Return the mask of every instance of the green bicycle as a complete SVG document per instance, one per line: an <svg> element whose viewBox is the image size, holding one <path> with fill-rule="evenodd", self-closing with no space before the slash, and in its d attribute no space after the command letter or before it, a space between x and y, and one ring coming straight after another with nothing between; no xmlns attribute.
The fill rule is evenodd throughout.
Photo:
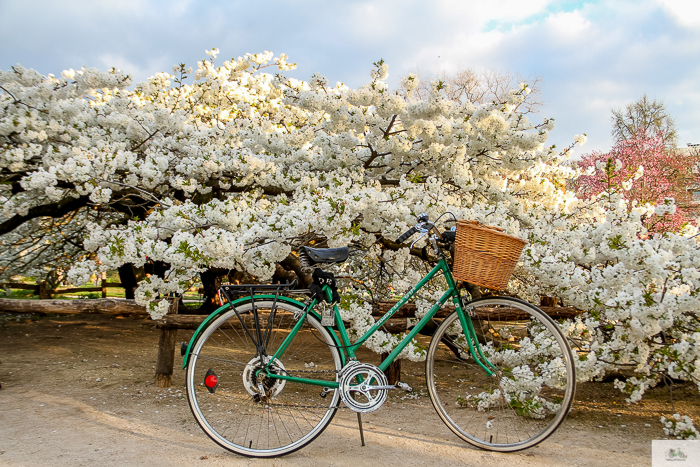
<svg viewBox="0 0 700 467"><path fill-rule="evenodd" d="M282 294L305 293L291 289L290 284L222 286L221 291L229 300L204 321L183 349L187 394L192 413L204 432L221 447L244 456L273 457L290 454L316 439L331 422L341 402L359 414L376 410L386 401L389 390L412 390L406 383L388 384L384 372L403 350L430 323L435 328L426 354L425 375L429 397L439 417L458 437L483 449L506 452L526 449L544 440L556 430L570 409L575 389L574 357L565 337L553 320L534 305L511 297L493 297L467 301L461 297L443 252L454 240L454 232L440 232L425 214L420 216L418 224L396 240L399 244L418 231L427 236L438 260L434 268L353 345L336 305L328 306L317 293L304 303ZM442 273L448 289L378 367L356 360L357 349L432 278ZM348 248L318 249L303 247L299 256L308 265L343 262L348 258ZM435 317L439 309L451 299L456 310L442 320ZM332 288L323 284L322 290L332 302ZM248 294L234 300L234 294Z"/></svg>

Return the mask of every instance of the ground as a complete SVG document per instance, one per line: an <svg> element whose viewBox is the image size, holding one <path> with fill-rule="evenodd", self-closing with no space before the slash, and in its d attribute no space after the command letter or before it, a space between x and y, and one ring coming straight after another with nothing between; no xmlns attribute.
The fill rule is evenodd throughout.
<svg viewBox="0 0 700 467"><path fill-rule="evenodd" d="M504 454L483 451L467 445L451 433L436 416L422 384L423 365L404 363L403 379L416 388L415 394L392 393L384 408L363 416L366 446L361 448L356 414L346 409L340 411L330 426L317 440L298 452L280 459L254 460L229 453L210 441L194 420L184 396L184 372L180 368L182 357L177 353L172 389L160 390L153 385L159 331L145 319L89 315L17 316L0 313L0 466L149 465L280 465L316 466L321 465L411 465L542 466L651 465L651 439L665 439L659 418L674 413L668 389L660 386L649 391L642 403L629 405L611 383L588 383L579 386L574 407L561 428L539 446L518 453ZM692 385L674 385L673 396L675 410L700 421L700 396ZM178 340L188 340L193 331L178 331ZM376 355L366 354L367 362L379 364Z"/></svg>

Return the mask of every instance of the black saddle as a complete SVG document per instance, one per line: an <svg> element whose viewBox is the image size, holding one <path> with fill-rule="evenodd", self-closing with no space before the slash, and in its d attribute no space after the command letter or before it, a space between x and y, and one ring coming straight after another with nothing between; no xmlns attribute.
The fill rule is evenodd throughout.
<svg viewBox="0 0 700 467"><path fill-rule="evenodd" d="M319 263L337 263L344 262L349 257L349 248L347 247L335 248L319 248L303 247L301 248L308 256L312 264Z"/></svg>

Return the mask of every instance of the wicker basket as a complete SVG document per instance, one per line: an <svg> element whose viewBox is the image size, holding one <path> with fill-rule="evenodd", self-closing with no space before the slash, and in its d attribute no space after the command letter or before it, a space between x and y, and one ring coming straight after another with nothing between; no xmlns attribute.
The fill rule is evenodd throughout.
<svg viewBox="0 0 700 467"><path fill-rule="evenodd" d="M497 290L505 289L510 278L524 246L527 242L518 238L503 233L501 228L483 225L476 221L460 220L457 224L453 270L454 279Z"/></svg>

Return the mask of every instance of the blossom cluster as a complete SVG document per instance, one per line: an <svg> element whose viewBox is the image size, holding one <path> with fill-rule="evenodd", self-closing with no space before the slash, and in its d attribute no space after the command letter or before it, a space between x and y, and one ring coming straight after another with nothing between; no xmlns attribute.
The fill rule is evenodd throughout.
<svg viewBox="0 0 700 467"><path fill-rule="evenodd" d="M478 220L530 241L508 289L512 293L536 302L544 294L583 311L578 318L559 323L576 347L578 376L582 381L600 377L613 368L628 368L637 374L618 386L636 401L661 373L700 384L699 322L700 260L695 227L688 226L673 233L650 233L643 221L651 215L672 217L675 203L630 203L622 190L606 190L583 200L565 188L582 170L566 164L570 147L560 153L545 144L554 119L535 122L517 110L528 97L527 85L508 93L502 101L478 105L446 98L444 86L437 81L421 99L413 94L419 78L409 74L401 91L389 90L387 63L377 61L367 84L354 90L315 73L307 83L281 74L292 67L286 56L263 52L214 63L220 52L215 49L192 70L182 65L129 88L131 79L117 70L104 73L89 68L48 77L18 66L0 73L0 192L3 218L0 235L10 251L22 251L17 226L45 218L60 219L85 236L83 246L91 264L78 263L70 279L80 283L92 272L162 260L169 268L163 277L152 276L140 284L135 297L158 318L167 311L167 302L157 297L184 292L202 271L212 267L244 271L262 282L271 278L282 264L295 266L300 246L353 246L352 257L334 270L355 280L347 285L343 318L352 323L351 335L359 336L373 323L368 298L390 298L408 291L425 273L420 241L411 251L394 240L415 223L416 215L424 212L434 219L448 210L458 218ZM438 279L416 299L421 314L445 291ZM366 343L378 353L392 348L401 336L381 332ZM424 357L424 350L414 341L401 356L417 360Z"/></svg>
<svg viewBox="0 0 700 467"><path fill-rule="evenodd" d="M695 427L692 419L686 415L682 416L676 413L669 419L663 416L660 418L660 422L664 425L664 434L667 436L671 436L680 439L696 440L700 438L700 433Z"/></svg>

